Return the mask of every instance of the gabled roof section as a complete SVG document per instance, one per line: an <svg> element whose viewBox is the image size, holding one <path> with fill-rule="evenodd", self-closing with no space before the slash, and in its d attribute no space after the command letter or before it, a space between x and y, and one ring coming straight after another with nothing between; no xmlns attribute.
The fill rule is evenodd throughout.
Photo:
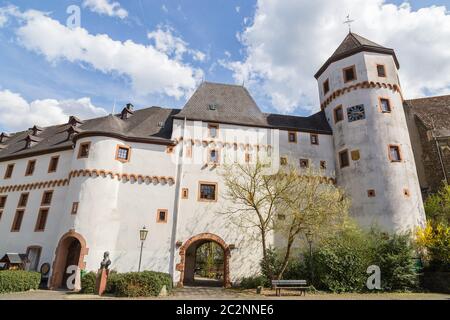
<svg viewBox="0 0 450 320"><path fill-rule="evenodd" d="M440 96L406 100L404 102L406 106L423 124L427 130L435 130L435 136L443 136L447 137L450 136L450 95L443 95L445 96Z"/></svg>
<svg viewBox="0 0 450 320"><path fill-rule="evenodd" d="M266 114L267 124L272 127L280 129L307 132L325 134L332 135L332 130L327 121L324 111L319 112L307 117L293 116L288 115L272 114Z"/></svg>
<svg viewBox="0 0 450 320"><path fill-rule="evenodd" d="M179 114L174 117L178 118L192 120L196 120L255 126L265 126L265 117L245 87L237 85L223 84L207 82L203 82L193 94Z"/></svg>
<svg viewBox="0 0 450 320"><path fill-rule="evenodd" d="M335 51L332 55L318 71L315 75L315 78L318 79L323 72L327 69L330 64L334 62L345 58L360 52L366 51L367 52L372 52L392 55L396 64L397 68L401 68L400 67L398 60L393 49L387 48L378 44L359 35L350 32Z"/></svg>

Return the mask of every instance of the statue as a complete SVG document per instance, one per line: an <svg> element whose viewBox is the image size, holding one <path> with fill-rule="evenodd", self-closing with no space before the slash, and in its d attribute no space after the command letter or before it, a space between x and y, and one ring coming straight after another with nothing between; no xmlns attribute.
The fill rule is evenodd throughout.
<svg viewBox="0 0 450 320"><path fill-rule="evenodd" d="M107 251L105 252L104 253L104 257L101 263L100 268L100 269L104 269L108 270L110 263L111 265L111 260L109 258L109 252Z"/></svg>

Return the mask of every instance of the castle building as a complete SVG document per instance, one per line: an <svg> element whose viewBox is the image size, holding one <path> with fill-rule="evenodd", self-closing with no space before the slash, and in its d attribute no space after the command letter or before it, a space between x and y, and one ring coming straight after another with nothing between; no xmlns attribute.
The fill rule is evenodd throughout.
<svg viewBox="0 0 450 320"><path fill-rule="evenodd" d="M431 167L421 156L431 144L421 136L429 129L419 127L415 112L420 112L421 100L404 101L398 75L399 64L394 50L384 47L351 32L315 75L319 88L321 111L308 117L262 113L244 86L203 82L181 110L156 107L135 110L130 103L118 114L87 120L70 117L67 123L43 128L36 126L24 131L0 136L0 253L28 253L30 270L39 270L43 264L50 265L49 287L57 288L65 285L67 267L73 264L84 270L97 270L104 251L109 251L112 262L111 268L120 272L137 271L140 257L139 231L144 225L149 232L142 253L142 269L171 273L175 283L188 284L194 280L196 249L206 242L216 242L223 250L223 284L227 285L258 272L261 251L253 236L231 225L222 213L227 201L224 197L225 189L220 173L221 164L230 162L251 163L262 154L276 160L277 167L292 163L304 171L310 167L321 168L327 180L343 187L352 200L351 214L364 226L377 225L390 232L411 230L425 221L421 190L429 181L425 168Z"/></svg>

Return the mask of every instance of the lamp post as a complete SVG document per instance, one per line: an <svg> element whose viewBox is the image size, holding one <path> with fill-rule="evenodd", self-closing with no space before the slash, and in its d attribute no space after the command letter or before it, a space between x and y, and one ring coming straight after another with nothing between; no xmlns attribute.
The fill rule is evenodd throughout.
<svg viewBox="0 0 450 320"><path fill-rule="evenodd" d="M312 285L314 273L313 272L313 263L312 252L313 234L311 230L309 229L308 229L305 234L306 239L309 245L309 249L310 267L310 274L311 272L310 278L311 276L310 282Z"/></svg>
<svg viewBox="0 0 450 320"><path fill-rule="evenodd" d="M142 257L143 245L146 239L148 232L148 231L145 226L140 230L139 231L141 243L140 252L139 263L138 272L140 272L141 264Z"/></svg>

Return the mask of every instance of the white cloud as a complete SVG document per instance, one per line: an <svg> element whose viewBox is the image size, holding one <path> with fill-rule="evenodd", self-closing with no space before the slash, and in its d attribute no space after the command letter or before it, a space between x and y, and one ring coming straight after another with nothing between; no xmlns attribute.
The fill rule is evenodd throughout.
<svg viewBox="0 0 450 320"><path fill-rule="evenodd" d="M117 17L121 19L125 19L128 15L128 11L122 8L119 2L112 2L109 0L84 0L83 7L87 7L92 11L101 14L107 15L111 17Z"/></svg>
<svg viewBox="0 0 450 320"><path fill-rule="evenodd" d="M23 130L34 125L45 126L64 123L67 121L70 115L74 115L84 119L106 115L107 113L104 109L94 106L91 102L90 98L85 97L77 100L57 100L53 99L37 100L30 102L26 101L20 94L12 92L8 90L0 90L0 114L3 114L0 118L0 126L6 130L11 131Z"/></svg>
<svg viewBox="0 0 450 320"><path fill-rule="evenodd" d="M163 4L161 8L163 12L164 11L166 13L170 12L169 11L167 7Z"/></svg>
<svg viewBox="0 0 450 320"><path fill-rule="evenodd" d="M203 73L201 69L194 68L180 59L172 58L163 48L164 41L159 43L159 47L151 45L142 45L129 40L124 42L112 40L107 34L92 35L86 29L80 28L70 29L42 12L36 11L26 11L15 16L23 23L16 31L19 42L27 49L44 55L48 61L53 62L60 60L65 60L76 63L83 63L103 73L121 75L129 79L136 94L143 96L150 94L163 94L178 99L189 95L201 80ZM171 49L176 54L176 50L183 50L168 46L167 50Z"/></svg>
<svg viewBox="0 0 450 320"><path fill-rule="evenodd" d="M240 13L240 6L236 6L235 9L237 13Z"/></svg>
<svg viewBox="0 0 450 320"><path fill-rule="evenodd" d="M313 76L318 69L333 52L344 38L348 31L343 22L349 12L356 21L352 27L353 31L380 44L395 49L401 65L400 76L405 97L411 98L427 94L440 94L450 92L450 15L444 7L432 6L414 11L407 2L399 6L387 3L383 0L345 0L335 1L323 0L309 1L287 0L283 1L271 0L259 0L253 20L238 37L245 47L245 57L243 61L220 61L224 65L234 71L234 77L237 83L244 81L258 95L268 98L276 109L281 112L291 112L298 107L309 111L318 109L318 93L316 81Z"/></svg>
<svg viewBox="0 0 450 320"><path fill-rule="evenodd" d="M167 27L158 26L157 30L148 33L148 38L154 41L155 47L158 50L177 60L182 60L184 54L190 54L194 60L199 61L205 61L206 56L203 52L196 50L191 49L188 47L188 43L179 37L175 36L172 29L166 26Z"/></svg>

